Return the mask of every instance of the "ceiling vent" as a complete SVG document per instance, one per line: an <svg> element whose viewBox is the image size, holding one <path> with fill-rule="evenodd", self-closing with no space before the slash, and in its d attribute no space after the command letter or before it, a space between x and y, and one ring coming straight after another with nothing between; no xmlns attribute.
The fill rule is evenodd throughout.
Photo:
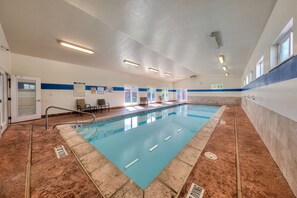
<svg viewBox="0 0 297 198"><path fill-rule="evenodd" d="M191 79L193 79L197 78L197 75L194 75L190 76Z"/></svg>

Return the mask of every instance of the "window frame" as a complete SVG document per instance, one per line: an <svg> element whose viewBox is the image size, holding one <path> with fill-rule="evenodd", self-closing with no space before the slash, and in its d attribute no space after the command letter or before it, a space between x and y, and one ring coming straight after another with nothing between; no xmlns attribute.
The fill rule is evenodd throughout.
<svg viewBox="0 0 297 198"><path fill-rule="evenodd" d="M262 56L257 63L256 68L256 77L255 75L256 79L262 76L263 74L264 76L264 56ZM258 72L258 67L259 69L259 75Z"/></svg>
<svg viewBox="0 0 297 198"><path fill-rule="evenodd" d="M277 61L278 65L286 61L292 57L293 55L293 30L291 29L286 33L285 33L283 37L278 41L276 47L277 45ZM288 47L289 52L289 56L286 58L282 60L281 58L282 52L282 46L289 38L289 49Z"/></svg>
<svg viewBox="0 0 297 198"><path fill-rule="evenodd" d="M138 104L139 92L138 87L135 85L131 85L125 84L124 87L124 102L125 106L131 105L135 105ZM126 102L126 90L129 90L130 102ZM133 92L134 94L136 89L136 102L133 102Z"/></svg>

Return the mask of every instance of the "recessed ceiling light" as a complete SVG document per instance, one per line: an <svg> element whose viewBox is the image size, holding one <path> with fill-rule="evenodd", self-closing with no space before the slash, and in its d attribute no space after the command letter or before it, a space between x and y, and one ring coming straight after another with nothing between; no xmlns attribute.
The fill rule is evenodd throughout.
<svg viewBox="0 0 297 198"><path fill-rule="evenodd" d="M165 72L164 75L167 76L171 77L173 75L171 73Z"/></svg>
<svg viewBox="0 0 297 198"><path fill-rule="evenodd" d="M226 73L225 76L229 76L229 73Z"/></svg>
<svg viewBox="0 0 297 198"><path fill-rule="evenodd" d="M224 55L220 55L219 58L220 63L223 64L224 62Z"/></svg>
<svg viewBox="0 0 297 198"><path fill-rule="evenodd" d="M155 68L149 67L149 70L153 72L158 73L159 71L159 70Z"/></svg>
<svg viewBox="0 0 297 198"><path fill-rule="evenodd" d="M225 66L222 67L224 71L227 71L228 67L227 69L227 66L223 65Z"/></svg>
<svg viewBox="0 0 297 198"><path fill-rule="evenodd" d="M62 41L58 42L61 44L59 45L63 45L62 46L77 50L83 52L90 54L94 54L94 50L93 52L92 50L81 47L68 43Z"/></svg>
<svg viewBox="0 0 297 198"><path fill-rule="evenodd" d="M177 77L181 79L184 77L179 75Z"/></svg>
<svg viewBox="0 0 297 198"><path fill-rule="evenodd" d="M122 61L126 64L128 64L136 67L140 66L140 64L127 60Z"/></svg>

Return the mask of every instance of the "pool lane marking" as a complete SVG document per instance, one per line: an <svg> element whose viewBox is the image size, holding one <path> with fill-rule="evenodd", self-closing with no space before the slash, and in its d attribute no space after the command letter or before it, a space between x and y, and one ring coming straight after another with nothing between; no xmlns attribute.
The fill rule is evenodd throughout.
<svg viewBox="0 0 297 198"><path fill-rule="evenodd" d="M164 140L166 141L170 139L172 137L170 136L166 137Z"/></svg>
<svg viewBox="0 0 297 198"><path fill-rule="evenodd" d="M131 166L138 161L140 160L138 158L136 159L130 163L125 166L125 169L129 168Z"/></svg>
<svg viewBox="0 0 297 198"><path fill-rule="evenodd" d="M156 149L159 145L158 144L154 146L149 149L150 153L151 152Z"/></svg>

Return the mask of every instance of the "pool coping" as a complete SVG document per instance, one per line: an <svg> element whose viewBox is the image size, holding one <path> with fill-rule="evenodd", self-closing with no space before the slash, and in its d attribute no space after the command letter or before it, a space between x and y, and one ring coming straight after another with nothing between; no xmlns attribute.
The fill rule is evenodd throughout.
<svg viewBox="0 0 297 198"><path fill-rule="evenodd" d="M112 197L178 197L186 181L193 169L219 121L226 107L224 104L214 113L210 119L176 156L168 164L162 171L150 184L144 191L103 155L82 137L69 125L56 126L62 137L76 158L77 160L103 197L107 198ZM95 120L98 122L128 116L144 112L148 112L180 105L181 104L175 104L173 105L157 108L129 113L116 116L108 116L101 118Z"/></svg>

